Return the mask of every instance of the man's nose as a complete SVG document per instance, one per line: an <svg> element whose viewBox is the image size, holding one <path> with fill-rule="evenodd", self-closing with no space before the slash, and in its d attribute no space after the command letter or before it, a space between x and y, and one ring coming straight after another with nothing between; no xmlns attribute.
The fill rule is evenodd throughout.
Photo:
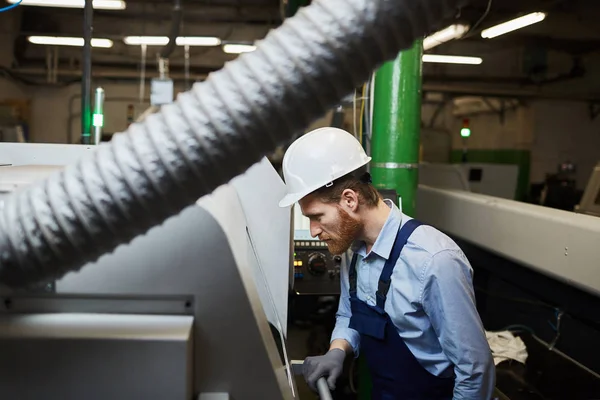
<svg viewBox="0 0 600 400"><path fill-rule="evenodd" d="M319 224L315 222L311 221L310 226L310 231L311 237L316 237L323 232Z"/></svg>

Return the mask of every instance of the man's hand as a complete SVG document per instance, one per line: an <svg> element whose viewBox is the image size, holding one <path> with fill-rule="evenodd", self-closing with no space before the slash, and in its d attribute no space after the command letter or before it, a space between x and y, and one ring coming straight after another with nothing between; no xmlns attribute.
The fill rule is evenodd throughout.
<svg viewBox="0 0 600 400"><path fill-rule="evenodd" d="M316 392L316 383L319 378L323 377L327 377L327 382L330 390L334 390L336 381L343 369L343 365L346 354L343 350L334 347L322 356L310 357L306 358L303 364L303 375L309 387Z"/></svg>

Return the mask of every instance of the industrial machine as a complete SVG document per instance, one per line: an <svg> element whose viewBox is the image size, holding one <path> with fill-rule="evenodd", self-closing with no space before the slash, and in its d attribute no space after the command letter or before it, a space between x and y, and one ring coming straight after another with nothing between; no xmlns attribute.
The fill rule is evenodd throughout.
<svg viewBox="0 0 600 400"><path fill-rule="evenodd" d="M289 278L287 266L291 258L290 210L278 208L277 202L284 190L284 184L267 160L263 160L245 173L144 235L59 280L16 292L1 290L0 325L0 392L3 398L24 400L44 398L79 399L241 399L293 399L297 395L286 348L287 299ZM92 155L96 146L80 146L12 144L7 147L0 146L0 161L8 166L0 167L0 195L8 195L61 168L63 163Z"/></svg>
<svg viewBox="0 0 600 400"><path fill-rule="evenodd" d="M459 164L425 163L419 164L419 183L429 186L445 188L453 188L483 194L500 198L511 199L515 199L518 181L519 167L516 165L511 165L484 163L463 163Z"/></svg>
<svg viewBox="0 0 600 400"><path fill-rule="evenodd" d="M594 169L583 194L580 204L576 208L576 212L590 215L600 217L600 163L598 163Z"/></svg>
<svg viewBox="0 0 600 400"><path fill-rule="evenodd" d="M600 260L600 220L590 216L459 190L436 188L420 184L418 190L417 217L452 235L476 244L497 254L577 287L596 296L600 295L600 277L597 273L597 263L591 260Z"/></svg>

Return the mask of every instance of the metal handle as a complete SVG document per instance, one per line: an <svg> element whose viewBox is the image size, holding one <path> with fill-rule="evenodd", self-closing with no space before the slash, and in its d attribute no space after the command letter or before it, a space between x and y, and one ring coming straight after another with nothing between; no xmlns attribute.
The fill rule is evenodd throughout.
<svg viewBox="0 0 600 400"><path fill-rule="evenodd" d="M317 380L317 384L316 384L318 391L320 399L325 400L332 400L332 396L329 387L325 378L323 377L322 377Z"/></svg>

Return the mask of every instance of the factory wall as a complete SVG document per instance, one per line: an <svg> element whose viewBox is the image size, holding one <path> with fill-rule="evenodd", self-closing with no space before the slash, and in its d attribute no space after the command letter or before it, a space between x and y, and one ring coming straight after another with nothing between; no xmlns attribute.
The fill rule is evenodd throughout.
<svg viewBox="0 0 600 400"><path fill-rule="evenodd" d="M81 87L78 83L61 88L43 87L36 89L32 103L34 131L33 138L34 142L55 143L79 143L81 131ZM131 83L111 83L100 85L105 89L104 120L104 133L113 133L123 131L128 126L127 112L128 104L134 105L136 116L149 107L149 86L146 84L144 100L140 104L139 95L139 85Z"/></svg>
<svg viewBox="0 0 600 400"><path fill-rule="evenodd" d="M78 83L64 87L38 87L31 93L33 118L32 123L33 129L32 140L36 142L51 143L78 143L81 130L81 88ZM110 134L124 131L128 125L128 106L133 104L135 117L139 115L149 107L150 83L145 84L145 93L144 100L140 103L139 97L140 87L139 83L103 83L99 84L104 88L106 98L104 108L104 134ZM328 113L311 125L310 129L328 125L331 120L331 113ZM345 114L344 129L352 130L352 115L351 110ZM182 83L175 83L175 94L184 91L185 87Z"/></svg>
<svg viewBox="0 0 600 400"><path fill-rule="evenodd" d="M424 104L422 111L422 137L424 146L439 148L444 139L442 135L433 135L432 131L443 133L451 138L450 144L446 143L449 162L461 162L465 144L467 149L467 159L471 162L514 164L519 165L520 169L517 198L523 200L528 192L529 183L542 183L547 174L555 173L559 164L568 161L573 162L577 166L576 178L578 189L584 189L593 168L600 160L600 116L592 118L589 104L580 101L531 100L523 102L518 108L506 112L503 119L496 113L487 113L464 116L456 113L458 109L453 103L447 103L437 117L433 126L431 124L433 114L438 106L434 104ZM463 117L469 117L472 134L465 142L460 135ZM424 150L424 161L439 162L427 156L432 153Z"/></svg>
<svg viewBox="0 0 600 400"><path fill-rule="evenodd" d="M13 81L0 77L0 101L11 100L21 100L28 99L31 94L30 88L19 84Z"/></svg>
<svg viewBox="0 0 600 400"><path fill-rule="evenodd" d="M531 182L539 182L543 181L547 173L554 173L560 163L567 161L573 162L577 166L576 179L578 189L584 189L593 168L600 160L600 116L593 119L590 113L589 103L581 102L551 101L537 101L532 105L535 112L535 137L532 148Z"/></svg>
<svg viewBox="0 0 600 400"><path fill-rule="evenodd" d="M461 107L451 102L447 102L432 125L432 118L439 104L425 104L422 109L423 137L423 160L429 162L440 162L440 160L431 158L431 152L427 148L436 148L436 155L443 142L448 148L447 162L457 163L463 161L463 149L467 150L466 156L468 162L506 164L513 164L519 166L518 184L516 198L522 201L527 196L530 179L531 150L534 134L534 115L532 106L524 105L505 111L503 118L497 113L490 112L469 114ZM465 140L460 134L464 118L468 118L471 131L471 136Z"/></svg>

